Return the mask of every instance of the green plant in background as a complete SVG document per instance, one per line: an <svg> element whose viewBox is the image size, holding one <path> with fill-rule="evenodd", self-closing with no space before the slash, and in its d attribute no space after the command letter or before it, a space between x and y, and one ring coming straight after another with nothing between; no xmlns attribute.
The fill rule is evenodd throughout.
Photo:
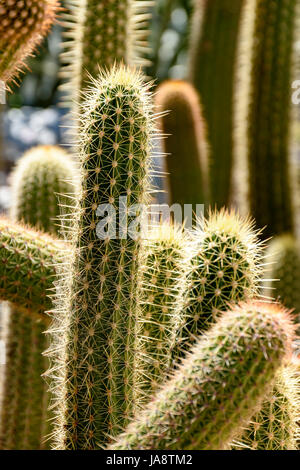
<svg viewBox="0 0 300 470"><path fill-rule="evenodd" d="M228 204L232 179L233 139L233 104L236 55L238 46L241 17L246 0L194 0L194 10L190 41L189 78L200 94L203 107L204 118L207 124L208 138L211 149L210 182L211 203L220 207Z"/></svg>
<svg viewBox="0 0 300 470"><path fill-rule="evenodd" d="M245 78L249 84L246 91L248 103L246 119L241 120L241 125L245 127L245 132L241 132L242 141L240 146L246 148L249 171L249 182L250 210L258 225L266 228L264 233L266 237L294 231L294 217L291 198L291 180L289 176L289 141L291 117L291 109L293 46L295 35L299 4L298 0L257 0L254 5L254 27L250 39L247 25L241 32L241 41L248 41L248 50L244 51L250 64L250 80ZM242 82L236 86L243 86ZM237 111L240 106L237 102Z"/></svg>
<svg viewBox="0 0 300 470"><path fill-rule="evenodd" d="M80 92L88 85L90 76L97 77L100 69L110 68L115 62L131 65L142 65L146 63L143 58L147 50L147 21L149 16L146 12L151 3L147 0L142 1L136 0L87 0L67 0L69 12L66 16L64 25L66 29L65 35L66 39L63 44L65 52L62 56L63 61L66 65L62 71L62 76L67 79L65 87L68 98L78 101L81 96Z"/></svg>
<svg viewBox="0 0 300 470"><path fill-rule="evenodd" d="M16 77L25 66L24 61L26 57L32 53L48 32L55 19L56 13L58 10L58 4L57 0L8 0L10 1L1 2L0 9L0 78L4 83L8 83Z"/></svg>
<svg viewBox="0 0 300 470"><path fill-rule="evenodd" d="M233 447L235 449L270 450L297 450L297 440L299 437L299 412L300 398L299 375L298 378L293 364L280 369L276 374L273 386L271 392L263 403L260 411L253 417L243 433L241 438L237 440Z"/></svg>
<svg viewBox="0 0 300 470"><path fill-rule="evenodd" d="M109 450L146 449L216 450L225 448L253 415L269 390L275 373L282 364L285 356L291 352L291 343L293 335L292 323L286 311L280 307L270 304L250 302L235 307L229 311L198 341L171 380L161 390L141 414L109 448Z"/></svg>
<svg viewBox="0 0 300 470"><path fill-rule="evenodd" d="M16 306L20 310L42 314L51 308L51 300L47 294L51 288L56 275L56 266L63 262L65 253L68 249L67 245L62 245L61 241L43 233L34 231L23 225L13 223L0 217L0 257L1 261L0 276L0 297L2 301L8 301ZM17 316L15 316L15 321L17 321Z"/></svg>
<svg viewBox="0 0 300 470"><path fill-rule="evenodd" d="M163 150L166 155L166 168L168 175L168 192L170 204L179 203L183 209L184 204L192 204L195 211L195 204L205 204L208 200L209 183L208 178L208 148L206 140L206 131L199 99L196 91L193 86L183 81L175 80L170 80L165 82L157 89L156 102L157 111L162 113L160 119L160 129L167 137L162 141Z"/></svg>
<svg viewBox="0 0 300 470"><path fill-rule="evenodd" d="M191 266L187 275L187 294L185 310L182 316L182 322L175 342L173 346L173 358L180 357L199 335L206 331L227 308L229 303L236 303L254 298L258 293L262 279L262 246L258 239L252 220L239 217L233 210L230 212L223 210L219 212L211 212L200 228L193 235L191 262Z"/></svg>
<svg viewBox="0 0 300 470"><path fill-rule="evenodd" d="M144 265L141 269L142 280L140 298L140 311L137 320L137 331L136 362L135 369L138 375L134 377L136 394L135 404L138 408L144 404L164 380L171 361L171 349L178 326L181 321L181 313L183 309L186 271L188 264L188 242L180 227L162 224L152 230L145 242L145 258Z"/></svg>
<svg viewBox="0 0 300 470"><path fill-rule="evenodd" d="M291 234L285 234L275 237L269 244L267 252L267 256L270 266L267 275L270 279L270 280L266 286L265 293L270 295L270 288L272 288L271 294L288 308L293 309L295 314L299 317L300 311L300 293L299 289L300 283L300 250L299 243Z"/></svg>
<svg viewBox="0 0 300 470"><path fill-rule="evenodd" d="M136 233L130 223L130 214L125 212L123 221L129 229L129 235L124 234L119 219L121 197L126 198L128 208L147 202L152 126L149 86L142 84L144 78L138 73L123 66L103 74L95 81L82 106L79 149L81 172L81 193L78 198L78 212L75 218L73 255L66 267L65 280L58 286L59 294L52 333L54 371L50 372L56 382L57 412L55 436L57 449L93 449L106 442L108 433L116 435L128 419L133 403L133 369L136 307L140 301L136 294L138 286L138 271L141 243L138 227ZM113 219L112 209L116 212L116 234L109 225L105 234L107 220L98 225L99 212L97 208L104 204ZM62 349L64 358L60 364L56 350L58 344Z"/></svg>
<svg viewBox="0 0 300 470"><path fill-rule="evenodd" d="M21 309L13 307L9 313L9 323L6 343L9 353L9 359L6 363L3 403L1 421L3 425L1 432L2 445L4 449L37 449L44 448L46 435L50 431L49 416L47 411L49 398L46 385L41 375L47 368L47 359L41 355L47 348L48 342L44 332L48 324L44 316L36 317L36 311L25 312ZM54 233L58 231L55 219L59 216L58 194L63 193L70 196L74 193L75 171L72 161L67 153L57 147L41 146L30 150L19 160L12 176L12 191L13 197L11 215L13 220L19 220L43 230ZM52 242L45 246L39 247L39 240L34 240L30 261L16 266L16 257L23 258L25 248L27 258L30 251L24 243L24 233L20 234L15 241L11 239L9 245L2 244L2 250L8 255L6 263L10 262L18 273L14 278L20 278L20 271L26 277L20 281L28 297L24 303L31 302L33 276L38 277L40 298L41 303L50 293L45 290L49 282L49 276L53 276L54 266L43 265L41 258L37 259L41 273L36 272L36 258L42 255L45 262L46 256L53 253ZM32 271L26 270L31 261ZM40 277L44 267L44 278ZM13 230L8 230L10 237ZM62 207L65 211L65 200ZM31 238L29 232L27 240Z"/></svg>

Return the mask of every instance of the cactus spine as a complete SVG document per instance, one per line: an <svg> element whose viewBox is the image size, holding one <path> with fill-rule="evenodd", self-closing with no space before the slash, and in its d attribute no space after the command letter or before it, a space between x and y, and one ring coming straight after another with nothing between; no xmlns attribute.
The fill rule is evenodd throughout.
<svg viewBox="0 0 300 470"><path fill-rule="evenodd" d="M195 204L205 204L208 200L208 150L206 140L206 131L202 116L202 111L198 95L193 86L183 81L175 80L170 80L163 83L158 89L156 96L156 101L157 111L162 112L160 119L160 126L163 133L168 137L163 140L163 150L166 155L166 167L168 175L168 181L171 204L176 203L180 203L183 209L184 204L193 204L195 209Z"/></svg>
<svg viewBox="0 0 300 470"><path fill-rule="evenodd" d="M262 254L262 248L251 220L241 218L233 211L222 210L218 212L211 212L207 219L199 230L195 231L191 259L191 267L187 275L188 295L184 314L182 318L182 324L175 342L173 353L174 357L181 356L188 346L194 342L198 335L207 330L228 307L228 303L238 303L255 297L259 290L262 272L261 262Z"/></svg>
<svg viewBox="0 0 300 470"><path fill-rule="evenodd" d="M150 232L150 236L145 242L145 258L144 265L141 269L142 277L140 300L140 309L137 328L137 339L138 343L136 348L137 362L136 368L137 374L135 378L135 389L139 390L137 394L137 406L142 406L156 390L159 384L163 382L171 360L171 348L177 328L180 323L183 306L185 283L185 278L187 266L187 241L179 227L163 224Z"/></svg>
<svg viewBox="0 0 300 470"><path fill-rule="evenodd" d="M80 91L86 87L90 76L97 77L100 68L106 69L112 67L115 62L131 65L142 65L146 62L142 57L147 52L147 22L148 16L146 12L150 4L147 0L142 2L138 0L68 0L69 13L66 17L65 25L66 29L65 35L67 39L64 43L65 52L62 57L66 65L63 70L63 74L68 81L66 85L67 94L71 100L74 99L78 101L81 97Z"/></svg>
<svg viewBox="0 0 300 470"><path fill-rule="evenodd" d="M194 12L193 25L191 33L190 62L189 78L200 94L203 106L204 118L207 124L208 138L211 148L210 182L211 202L219 207L228 204L229 200L231 181L233 145L233 104L235 65L240 22L245 0L194 0Z"/></svg>
<svg viewBox="0 0 300 470"><path fill-rule="evenodd" d="M13 308L10 313L8 332L8 347L11 352L10 359L6 365L6 375L4 389L4 404L1 420L3 424L2 433L3 448L18 449L40 449L45 447L45 433L47 426L47 415L48 397L46 385L41 375L47 368L47 360L41 355L47 348L48 341L44 333L48 323L42 315L38 320L33 312L26 313L18 308ZM57 195L62 192L67 193L74 191L71 182L62 182L61 178L71 179L74 169L68 155L57 147L42 146L33 149L26 153L18 163L12 178L12 187L14 198L12 206L12 218L51 232L58 232L53 218L59 216L59 209ZM42 295L44 299L48 294L45 288L45 282L41 282L39 288L43 288ZM15 396L11 397L12 386L11 380L18 385L14 391ZM49 277L49 270L53 272L55 266L45 267L48 272L45 278ZM9 344L10 340L14 344L17 339L17 346L15 350ZM14 243L7 248L13 253ZM34 273L36 270L34 263L32 263ZM25 247L27 257L29 249ZM42 265L41 258L37 262ZM31 277L27 282L33 282ZM14 371L14 377L10 374Z"/></svg>
<svg viewBox="0 0 300 470"><path fill-rule="evenodd" d="M259 227L266 226L265 237L294 231L294 221L289 173L289 140L290 130L292 67L293 46L295 35L299 4L298 0L257 0L255 5L254 26L252 37L255 41L249 43L250 67L250 81L247 92L249 102L247 112L247 119L243 120L246 132L240 134L246 148L249 171L249 182L250 210ZM242 30L241 41L244 34ZM246 133L246 144L244 137Z"/></svg>
<svg viewBox="0 0 300 470"><path fill-rule="evenodd" d="M138 277L139 253L141 245L140 235L123 237L119 220L120 212L119 207L120 197L127 197L127 205L142 204L147 201L149 156L152 123L148 85L142 85L142 75L125 67L114 67L111 71L100 75L99 79L93 81L93 85L82 108L79 153L80 157L82 190L78 203L78 213L75 219L74 236L74 251L68 270L70 277L65 284L58 286L62 295L58 299L58 310L55 315L59 325L54 324L54 344L61 343L65 353L61 382L57 378L58 372L54 371L58 406L57 412L56 447L62 449L94 449L102 445L107 438L107 433L117 434L131 413L133 390L132 379L133 369L135 312L139 300L134 293L137 287ZM103 204L115 211L118 231L115 236L109 229L104 237L99 233L97 207ZM57 339L57 332L60 328L62 336ZM54 351L54 363L59 366ZM130 220L127 212L125 222Z"/></svg>
<svg viewBox="0 0 300 470"><path fill-rule="evenodd" d="M0 12L0 79L6 83L14 79L25 66L24 59L33 52L48 32L55 18L56 12L58 9L58 4L56 0L7 0L1 1Z"/></svg>
<svg viewBox="0 0 300 470"><path fill-rule="evenodd" d="M234 448L240 449L265 450L297 450L297 440L299 437L299 426L298 422L299 418L300 392L299 381L294 366L290 365L281 369L277 372L273 387L269 396L263 403L261 409L251 420L243 434L241 439L235 443Z"/></svg>
<svg viewBox="0 0 300 470"><path fill-rule="evenodd" d="M0 258L1 262L0 277L0 299L11 302L20 310L42 314L51 308L51 301L47 294L49 293L56 275L56 266L63 262L63 258L68 249L67 245L63 245L61 241L42 233L37 232L22 225L13 223L0 217ZM17 322L17 314L13 319Z"/></svg>
<svg viewBox="0 0 300 470"><path fill-rule="evenodd" d="M283 364L284 357L291 352L291 343L294 331L290 318L285 310L270 304L250 302L235 307L218 320L208 333L199 340L173 377L161 390L140 416L128 426L124 433L110 446L108 450L145 449L215 450L225 448L259 407L270 387L270 383L279 367Z"/></svg>

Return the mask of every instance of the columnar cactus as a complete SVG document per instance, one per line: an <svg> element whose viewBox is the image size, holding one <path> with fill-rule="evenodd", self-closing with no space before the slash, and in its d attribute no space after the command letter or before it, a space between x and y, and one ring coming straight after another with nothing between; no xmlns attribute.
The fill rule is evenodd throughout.
<svg viewBox="0 0 300 470"><path fill-rule="evenodd" d="M300 293L299 289L300 283L300 249L299 244L295 238L289 234L285 234L274 238L270 243L267 252L267 258L270 264L270 268L267 274L270 279L265 289L265 293L270 295L270 288L272 288L271 294L288 308L293 309L296 316L295 318L299 318L300 310Z"/></svg>
<svg viewBox="0 0 300 470"><path fill-rule="evenodd" d="M299 418L300 394L299 378L296 374L295 368L291 365L281 369L277 372L273 387L267 398L265 399L259 412L253 416L241 438L237 440L233 447L235 449L270 450L297 450L297 439L299 439L299 426L298 422Z"/></svg>
<svg viewBox="0 0 300 470"><path fill-rule="evenodd" d="M6 83L11 81L25 66L24 62L25 58L33 52L48 32L55 18L56 13L58 9L58 4L57 0L1 0L0 7L0 79Z"/></svg>
<svg viewBox="0 0 300 470"><path fill-rule="evenodd" d="M28 312L34 312L42 315L51 308L51 301L48 295L56 276L56 266L62 263L68 249L67 245L62 244L62 242L55 238L28 228L20 224L15 224L3 218L0 218L0 299L11 302L20 310ZM14 322L17 322L18 315L15 315Z"/></svg>
<svg viewBox="0 0 300 470"><path fill-rule="evenodd" d="M109 450L144 449L216 450L225 448L257 410L270 387L271 382L277 370L282 366L285 356L291 352L291 343L294 331L291 320L284 309L275 305L256 302L249 302L235 307L220 318L207 334L198 340L173 377L158 393L155 398L115 442L109 446Z"/></svg>
<svg viewBox="0 0 300 470"><path fill-rule="evenodd" d="M65 87L69 98L78 101L81 97L80 91L88 85L89 77L97 77L100 68L110 68L115 62L131 65L141 65L145 63L143 57L146 53L147 24L148 15L146 12L151 2L147 0L142 2L138 0L86 0L82 1L76 0L67 0L69 11L65 18L66 40L63 44L66 52L61 56L66 65L62 71L62 75L68 80Z"/></svg>
<svg viewBox="0 0 300 470"><path fill-rule="evenodd" d="M44 441L46 437L43 433L46 429L48 400L47 387L41 375L47 368L47 360L41 355L47 348L47 339L44 333L48 323L42 315L37 322L35 316L37 312L24 313L22 309L14 308L10 312L7 343L11 354L6 364L6 375L4 387L4 399L1 419L2 423L2 444L4 448L17 449L37 449L45 447ZM12 177L12 191L13 195L12 216L13 220L21 220L44 230L57 232L57 224L54 218L59 216L58 193L70 193L74 191L72 177L74 173L74 167L67 154L56 147L41 146L29 151L19 161ZM16 258L12 255L17 251L16 246L21 241L16 237L18 242L2 248L11 255L7 260L12 262L14 270L25 272L25 265L21 266L16 270ZM46 274L39 286L43 298L50 294L45 289L49 275L49 271L53 271L56 267L44 265ZM25 280L21 279L29 291L29 302L31 299L31 293L33 279L33 275ZM35 252L35 259L30 259L35 276L41 276L41 273L36 273L35 265L37 256L42 254L42 250ZM11 283L16 276L5 279L14 290L18 290L17 286ZM26 258L30 252L29 246L23 247L23 257L26 250ZM17 389L13 390L11 380L17 384ZM37 261L40 266L45 257ZM22 245L18 253L18 257L22 252ZM66 177L71 182L63 181ZM15 341L18 342L14 351ZM11 397L12 389L15 395ZM14 377L10 374L13 369Z"/></svg>
<svg viewBox="0 0 300 470"><path fill-rule="evenodd" d="M152 125L149 86L142 84L144 78L138 73L123 66L102 74L95 80L82 106L79 152L81 169L81 192L78 203L78 213L75 218L73 255L67 267L66 282L58 285L59 293L53 329L53 355L54 367L53 376L56 382L57 412L56 447L60 449L94 449L106 441L108 432L115 436L127 420L131 412L133 392L132 377L133 373L135 313L139 300L135 294L138 282L138 271L141 243L139 231L135 234L131 224L127 235L120 219L128 226L131 208L146 202L148 190L148 173ZM97 223L98 217L106 211L109 213L110 222L116 221L116 234L108 219ZM60 365L56 350L57 343L63 347L61 370L62 374L58 379ZM121 212L121 198L126 198L128 211ZM103 226L108 223L106 234Z"/></svg>
<svg viewBox="0 0 300 470"><path fill-rule="evenodd" d="M183 204L193 204L195 209L195 204L203 204L208 202L208 191L209 187L208 174L208 148L206 140L206 131L204 122L202 118L202 111L198 94L193 86L183 81L175 80L170 80L165 82L157 89L156 102L157 111L162 113L160 119L160 129L167 137L162 141L163 150L166 155L166 168L168 175L168 179L170 203L179 203L183 208Z"/></svg>
<svg viewBox="0 0 300 470"><path fill-rule="evenodd" d="M233 143L233 104L236 55L239 37L239 30L241 17L246 0L194 0L194 15L191 33L189 78L200 94L203 106L204 117L207 124L208 138L211 148L210 180L211 184L211 202L220 207L229 202L232 173Z"/></svg>
<svg viewBox="0 0 300 470"><path fill-rule="evenodd" d="M186 238L179 227L162 224L150 232L145 244L145 260L141 270L142 284L141 282L140 305L137 327L136 369L137 375L135 379L135 389L139 391L136 398L138 407L144 404L163 381L171 362L171 349L178 326L180 324L184 298L185 286L185 277L188 264L188 244Z"/></svg>
<svg viewBox="0 0 300 470"><path fill-rule="evenodd" d="M245 92L248 103L245 119L241 119L241 127L240 134L242 141L238 148L246 147L249 170L249 182L250 210L258 225L266 228L264 233L266 237L294 230L294 218L291 197L291 180L289 176L289 141L291 117L291 101L293 69L293 45L295 41L296 21L298 17L299 0L255 0L254 26L250 40L248 25L241 31L241 41L248 41L247 59L251 64L248 74L252 78L244 77L249 84ZM240 106L244 100L237 101L237 114ZM243 87L243 83L237 83L238 87ZM244 124L245 130L241 131Z"/></svg>
<svg viewBox="0 0 300 470"><path fill-rule="evenodd" d="M241 218L233 211L222 210L218 212L211 212L201 228L194 232L193 250L191 266L187 276L188 280L188 292L182 324L174 345L174 357L181 356L182 352L194 342L198 335L207 330L228 307L228 303L236 303L254 298L259 291L263 269L261 264L262 260L262 246L255 231L251 220Z"/></svg>

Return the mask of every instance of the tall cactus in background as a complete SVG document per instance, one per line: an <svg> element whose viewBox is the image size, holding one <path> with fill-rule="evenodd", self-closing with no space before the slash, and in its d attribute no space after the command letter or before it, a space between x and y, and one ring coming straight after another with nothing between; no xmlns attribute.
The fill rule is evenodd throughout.
<svg viewBox="0 0 300 470"><path fill-rule="evenodd" d="M282 364L285 356L291 352L291 343L293 335L292 323L286 311L274 305L252 302L235 307L226 313L208 333L198 341L171 380L162 389L136 420L132 422L121 436L110 446L108 450L145 449L216 450L225 448L253 415L269 390L275 373Z"/></svg>
<svg viewBox="0 0 300 470"><path fill-rule="evenodd" d="M146 12L151 3L147 0L142 1L136 0L66 0L69 11L66 16L64 25L66 29L65 35L66 40L63 44L65 52L62 56L65 66L62 71L62 76L67 79L65 87L69 99L78 101L81 97L80 91L88 85L89 76L97 77L100 68L110 68L115 62L131 65L143 65L147 49L147 22L148 16Z"/></svg>
<svg viewBox="0 0 300 470"><path fill-rule="evenodd" d="M293 365L289 365L280 369L276 374L273 386L269 395L264 401L259 412L253 417L243 433L242 437L238 439L233 448L238 449L267 450L297 450L297 440L299 437L299 426L298 422L299 418L300 394L299 378Z"/></svg>
<svg viewBox="0 0 300 470"><path fill-rule="evenodd" d="M185 279L188 263L188 244L181 228L162 224L151 231L145 243L145 260L141 270L142 281L141 286L139 315L137 319L137 333L136 362L135 369L136 373L135 382L137 408L143 405L164 380L171 361L171 348L177 328L180 323L183 307L185 288Z"/></svg>
<svg viewBox="0 0 300 470"><path fill-rule="evenodd" d="M48 32L55 18L56 13L58 9L58 4L57 0L11 0L7 1L1 1L0 6L0 80L5 83L13 80L25 66L24 62L25 58L33 52Z"/></svg>
<svg viewBox="0 0 300 470"><path fill-rule="evenodd" d="M203 106L204 118L207 124L208 136L211 149L210 181L211 203L220 207L228 204L229 200L232 175L233 139L233 102L236 55L239 37L239 29L242 12L246 0L194 0L194 15L190 41L190 55L189 78L200 94Z"/></svg>
<svg viewBox="0 0 300 470"><path fill-rule="evenodd" d="M245 127L245 131L240 134L242 141L238 146L246 148L249 171L249 181L250 209L258 225L262 227L266 226L265 236L271 236L294 230L294 218L291 197L291 181L289 177L289 140L291 116L291 109L293 45L295 39L296 23L299 16L299 0L255 0L254 26L250 39L249 34L249 27L245 25L241 32L241 41L248 41L248 50L244 52L251 64L250 71L250 80L244 79L249 83L246 91L248 103L246 111L246 119L241 119L241 125ZM237 101L237 112L239 116L239 104ZM236 86L243 86L242 82Z"/></svg>
<svg viewBox="0 0 300 470"><path fill-rule="evenodd" d="M81 169L81 192L78 203L78 213L75 218L73 255L67 267L66 281L58 286L59 294L53 329L53 377L56 384L57 406L56 447L60 449L95 449L106 441L108 433L116 435L127 420L131 412L133 393L132 377L133 373L135 314L139 300L135 293L137 289L141 239L140 232L134 233L131 224L128 235L124 233L119 218L127 225L130 220L129 213L120 209L121 198L126 198L127 208L147 201L150 142L153 129L148 85L143 85L143 76L122 66L103 74L95 81L82 107L79 150ZM109 212L110 221L116 220L116 234L110 224L103 233L107 220L97 223L102 207ZM63 349L63 362L58 361L56 348L59 343Z"/></svg>
<svg viewBox="0 0 300 470"><path fill-rule="evenodd" d="M271 294L288 308L293 309L298 318L300 318L300 293L299 289L300 283L300 248L299 243L291 234L284 234L273 239L270 243L267 252L268 261L270 262L270 268L267 274L270 280L266 286L266 294L270 294L270 286L272 289Z"/></svg>
<svg viewBox="0 0 300 470"><path fill-rule="evenodd" d="M195 211L195 204L205 204L208 200L209 183L208 178L208 148L206 140L206 132L199 97L193 86L183 81L175 80L170 80L165 82L157 89L156 102L157 111L162 113L160 119L160 129L167 137L162 141L163 150L166 155L166 168L168 175L168 180L170 204L179 203L183 209L184 204L192 204Z"/></svg>
<svg viewBox="0 0 300 470"><path fill-rule="evenodd" d="M254 298L258 293L262 279L262 246L258 239L252 220L240 218L234 211L228 212L224 210L218 212L212 212L204 222L202 227L193 234L191 261L191 266L187 275L187 294L185 310L182 316L182 322L175 342L173 346L173 355L174 359L181 356L197 338L201 334L206 331L227 308L229 303L236 303Z"/></svg>
<svg viewBox="0 0 300 470"><path fill-rule="evenodd" d="M36 312L32 311L28 313L15 307L10 310L7 343L9 354L6 366L3 403L1 421L1 441L4 449L40 449L46 446L45 439L50 430L49 426L47 409L49 399L46 385L41 375L47 368L47 360L41 355L47 348L47 339L44 333L48 323L45 317L36 318ZM69 194L74 193L74 167L66 152L56 147L46 146L41 146L28 151L19 161L12 177L12 187L13 201L11 214L13 219L22 221L36 227L53 233L57 232L57 225L54 219L59 216L58 195L62 193ZM40 279L41 303L47 294L45 290L48 285L49 275L53 273L54 267L45 267L45 273L44 280ZM20 259L24 245L24 237L16 235L16 240L5 251L17 252ZM43 254L43 249L32 247L32 254L37 256ZM36 274L35 261L34 259L32 271L30 282ZM44 260L51 249L51 242L49 247L44 250ZM25 289L29 290L27 278L22 281ZM28 263L18 266L23 271ZM27 248L27 255L31 248ZM30 289L28 302L31 296Z"/></svg>

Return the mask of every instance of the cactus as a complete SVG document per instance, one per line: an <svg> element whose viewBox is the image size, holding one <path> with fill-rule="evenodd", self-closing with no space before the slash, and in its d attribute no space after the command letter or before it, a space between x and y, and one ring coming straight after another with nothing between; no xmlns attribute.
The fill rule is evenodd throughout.
<svg viewBox="0 0 300 470"><path fill-rule="evenodd" d="M234 85L236 55L241 17L246 0L194 0L194 11L193 26L191 32L189 78L200 94L203 106L204 118L207 124L208 138L211 148L210 182L211 202L219 207L228 204L232 179L233 139L233 107Z"/></svg>
<svg viewBox="0 0 300 470"><path fill-rule="evenodd" d="M35 317L36 312L25 313L17 308L13 308L10 312L7 343L10 354L9 360L6 365L6 373L4 389L4 403L1 420L3 424L2 431L2 446L7 449L43 449L48 416L47 415L48 397L46 385L41 375L47 369L47 360L41 355L47 347L47 339L44 333L48 323L42 315L37 321ZM65 152L56 147L42 146L33 149L26 153L19 161L12 177L13 201L11 215L14 220L19 220L50 232L57 232L54 217L59 215L57 192L70 193L74 191L71 181L74 170L71 160ZM55 268L46 266L43 268L46 272L44 283L41 278L39 288L44 299L47 294L45 287L46 279ZM20 245L20 240L4 249L10 251L13 269L16 269L16 258L11 254L16 252L16 246ZM28 257L30 250L28 246L21 246L18 253ZM23 283L32 286L33 276ZM36 276L35 259L31 259L33 270ZM32 250L35 257L42 254L41 249L38 253ZM67 177L71 182L59 181ZM42 266L43 258L39 258L38 263ZM24 276L24 266L20 267ZM11 381L16 385L14 390ZM12 277L7 279L11 283Z"/></svg>
<svg viewBox="0 0 300 470"><path fill-rule="evenodd" d="M187 266L187 241L180 227L162 224L150 232L149 237L145 242L145 263L141 270L142 282L141 286L140 301L141 310L138 318L137 333L136 362L135 369L138 373L135 378L136 399L138 408L144 404L157 388L159 384L163 382L171 360L170 350L177 327L180 322L184 296L185 282L185 277Z"/></svg>
<svg viewBox="0 0 300 470"><path fill-rule="evenodd" d="M272 287L275 297L288 308L293 309L295 314L299 317L300 311L300 294L299 290L300 282L300 249L299 244L295 238L289 234L284 234L273 239L268 246L267 257L270 263L270 272L268 273L271 279L266 286L266 294L268 289Z"/></svg>
<svg viewBox="0 0 300 470"><path fill-rule="evenodd" d="M55 238L42 233L37 232L22 225L13 223L3 218L0 218L0 257L1 261L0 276L0 299L3 301L8 301L15 305L17 309L26 312L34 312L39 314L43 314L51 308L51 301L47 293L49 293L56 275L56 266L62 263L68 249L67 245ZM14 319L17 321L17 314Z"/></svg>
<svg viewBox="0 0 300 470"><path fill-rule="evenodd" d="M142 56L146 53L147 22L148 16L146 12L151 2L147 0L142 1L136 0L87 0L82 1L76 0L67 0L69 12L66 16L64 25L66 29L65 35L67 39L63 44L65 51L62 56L65 66L62 71L62 75L67 79L65 86L67 99L78 101L84 96L80 93L88 84L90 76L97 77L100 68L109 68L115 63L133 64L143 65L145 61Z"/></svg>
<svg viewBox="0 0 300 470"><path fill-rule="evenodd" d="M157 111L162 112L160 119L160 126L163 133L168 137L163 140L163 150L166 155L166 164L168 176L168 180L170 203L180 203L183 209L184 204L193 204L195 209L195 204L205 204L208 200L208 191L209 187L208 178L208 150L206 140L206 131L202 116L202 111L198 95L193 86L183 81L175 80L168 80L159 87L156 96L156 103Z"/></svg>
<svg viewBox="0 0 300 470"><path fill-rule="evenodd" d="M58 8L58 4L56 0L6 0L1 2L0 7L0 79L5 83L12 81L25 66L24 61L27 56L32 55L33 52L48 32L55 18Z"/></svg>
<svg viewBox="0 0 300 470"><path fill-rule="evenodd" d="M295 367L290 365L281 369L277 372L271 392L268 397L264 401L260 410L251 420L241 438L236 441L233 446L234 449L269 450L297 450L297 438L299 438L299 427L298 423L299 415L300 395L299 378L296 374Z"/></svg>
<svg viewBox="0 0 300 470"><path fill-rule="evenodd" d="M242 29L241 36L241 41L249 41L248 47L243 50L251 64L249 72L250 80L246 76L247 86L245 92L248 103L246 111L246 119L241 119L240 137L242 140L239 146L237 159L240 155L240 151L244 146L247 156L249 171L249 188L250 210L258 225L266 228L264 233L266 237L294 231L294 217L291 196L291 181L289 177L289 142L291 122L291 87L293 71L293 44L295 40L296 22L298 15L299 2L295 0L257 0L255 4L254 25L250 41L249 34L249 25ZM237 114L240 106L244 106L244 99L237 103ZM244 87L242 83L238 85Z"/></svg>
<svg viewBox="0 0 300 470"><path fill-rule="evenodd" d="M292 323L286 311L279 306L258 302L251 302L236 306L219 319L206 335L200 338L173 377L158 393L155 398L115 442L109 446L109 450L142 449L218 450L226 447L257 410L270 387L270 382L279 368L283 363L285 356L291 352L291 344L294 333Z"/></svg>
<svg viewBox="0 0 300 470"><path fill-rule="evenodd" d="M74 227L74 251L67 267L66 281L58 286L59 294L52 331L54 350L49 352L54 364L50 377L54 376L57 402L55 439L57 449L93 449L105 442L108 433L116 435L131 413L133 390L134 331L136 307L139 301L135 293L138 281L139 254L141 245L139 233L129 235L123 234L119 220L121 213L119 209L120 197L127 198L127 207L147 202L148 172L152 126L149 86L142 84L144 78L133 70L122 66L112 68L111 72L103 73L95 80L82 106L79 149L82 191L78 203L79 208ZM97 223L98 206L103 205L116 212L116 235L109 226L105 237ZM62 345L64 358L59 376L60 362L56 350L56 344ZM129 221L129 214L124 213L125 224Z"/></svg>
<svg viewBox="0 0 300 470"><path fill-rule="evenodd" d="M188 287L188 295L184 315L182 315L182 323L173 348L173 358L180 357L187 347L194 342L198 335L206 331L222 312L226 311L229 303L238 303L255 297L258 293L262 279L262 245L257 236L252 220L240 218L234 211L222 210L218 212L211 212L201 228L194 232L193 250L191 268L187 276Z"/></svg>

